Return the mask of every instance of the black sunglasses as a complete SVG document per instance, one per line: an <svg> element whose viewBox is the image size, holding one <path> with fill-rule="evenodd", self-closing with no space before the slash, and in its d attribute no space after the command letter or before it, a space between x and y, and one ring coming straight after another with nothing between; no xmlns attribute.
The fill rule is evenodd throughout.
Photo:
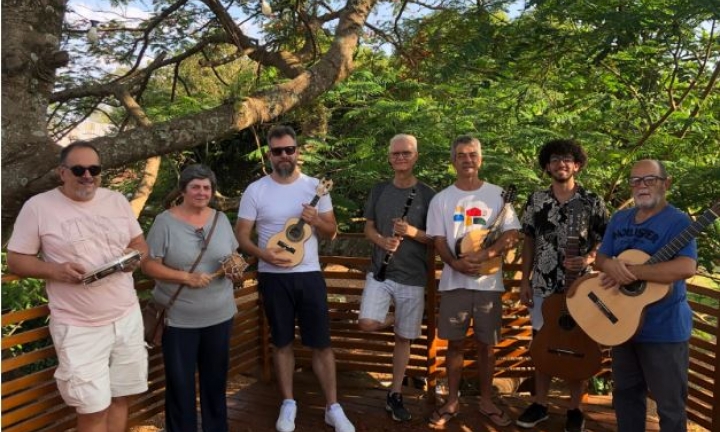
<svg viewBox="0 0 720 432"><path fill-rule="evenodd" d="M270 151L273 156L281 156L284 151L286 155L293 155L296 151L296 146L287 146L285 147L280 147L270 148Z"/></svg>
<svg viewBox="0 0 720 432"><path fill-rule="evenodd" d="M81 165L75 165L71 167L65 166L67 168L77 177L82 177L87 170L93 178L101 173L102 169L100 165L91 165L86 167Z"/></svg>

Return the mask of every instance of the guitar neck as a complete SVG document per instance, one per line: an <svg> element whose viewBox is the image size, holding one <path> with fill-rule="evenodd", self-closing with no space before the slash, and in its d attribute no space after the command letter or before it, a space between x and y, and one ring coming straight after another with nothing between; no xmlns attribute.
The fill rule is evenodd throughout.
<svg viewBox="0 0 720 432"><path fill-rule="evenodd" d="M654 264L670 260L676 253L686 245L718 217L718 216L712 209L708 209L696 220L689 225L689 226L653 255L650 258L645 264Z"/></svg>
<svg viewBox="0 0 720 432"><path fill-rule="evenodd" d="M302 228L303 229L306 222L301 218L299 218L298 222L293 225L292 229L299 233L300 232L302 232ZM309 204L311 207L315 207L318 203L321 197L317 193Z"/></svg>
<svg viewBox="0 0 720 432"><path fill-rule="evenodd" d="M572 258L580 256L580 249L579 238L576 236L568 236L565 248L565 254L566 258ZM564 285L565 289L568 289L580 275L580 271L577 271L565 269L564 276Z"/></svg>
<svg viewBox="0 0 720 432"><path fill-rule="evenodd" d="M318 203L321 197L320 196L316 194L312 200L309 205L313 207L315 207Z"/></svg>
<svg viewBox="0 0 720 432"><path fill-rule="evenodd" d="M498 216L488 229L488 233L483 242L483 249L492 246L497 240L500 237L501 233L500 229L502 220L504 219L507 208L512 204L506 203L503 207L501 211Z"/></svg>

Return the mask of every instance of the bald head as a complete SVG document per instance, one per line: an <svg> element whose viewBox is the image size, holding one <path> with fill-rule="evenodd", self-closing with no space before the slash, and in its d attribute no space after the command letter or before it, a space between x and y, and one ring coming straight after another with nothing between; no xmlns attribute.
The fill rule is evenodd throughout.
<svg viewBox="0 0 720 432"><path fill-rule="evenodd" d="M648 169L654 169L659 177L667 178L668 176L667 171L664 165L661 161L653 159L644 159L636 162L633 166L632 170L641 169L645 170Z"/></svg>

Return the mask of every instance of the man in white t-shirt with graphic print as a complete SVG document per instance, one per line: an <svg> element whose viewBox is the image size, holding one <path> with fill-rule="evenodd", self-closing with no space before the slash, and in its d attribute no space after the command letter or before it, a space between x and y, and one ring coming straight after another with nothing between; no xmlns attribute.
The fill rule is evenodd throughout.
<svg viewBox="0 0 720 432"><path fill-rule="evenodd" d="M446 403L435 411L428 420L432 427L443 427L459 413L459 389L463 365L463 341L472 320L477 347L481 392L479 411L497 426L508 426L512 421L492 400L492 380L494 369L494 345L499 341L502 315L501 299L504 289L501 270L489 275L482 275L481 270L486 262L501 255L516 244L520 225L518 218L510 205L503 215L504 201L501 188L478 178L478 174L482 161L481 144L476 138L465 135L454 139L451 151L452 162L457 174L456 183L436 194L430 204L427 225L427 235L434 238L435 247L444 263L439 289L441 293L438 333L439 338L449 340L446 359L449 393ZM473 230L488 228L502 215L499 226L502 233L494 244L479 251L456 255L455 246L457 241Z"/></svg>

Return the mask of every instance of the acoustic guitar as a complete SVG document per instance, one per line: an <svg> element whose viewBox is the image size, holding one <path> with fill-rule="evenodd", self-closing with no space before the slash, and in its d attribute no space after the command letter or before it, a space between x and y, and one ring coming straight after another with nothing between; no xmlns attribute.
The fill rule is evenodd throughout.
<svg viewBox="0 0 720 432"><path fill-rule="evenodd" d="M512 208L512 203L517 199L517 189L515 185L510 185L501 195L504 201L504 205L501 211L489 228L470 231L456 241L455 248L455 255L458 257L467 254L481 251L490 247L497 241L502 234L501 227L506 212ZM502 255L490 259L482 263L479 273L483 275L490 275L500 271L504 257Z"/></svg>
<svg viewBox="0 0 720 432"><path fill-rule="evenodd" d="M544 324L540 330L533 338L530 348L530 353L535 367L540 371L548 375L568 380L584 380L593 376L601 369L602 353L597 342L590 338L576 322L569 313L566 303L565 289L570 288L581 272L566 269L563 283L565 291L557 292L544 299L542 306L542 311ZM580 256L579 233L584 221L580 207L580 202L576 201L576 207L568 209L568 230L565 248L565 257L570 258Z"/></svg>
<svg viewBox="0 0 720 432"><path fill-rule="evenodd" d="M573 317L589 336L602 345L615 346L624 343L637 333L641 325L645 309L650 305L663 299L672 291L672 284L653 283L646 281L639 281L623 286L618 289L607 289L601 286L598 274L591 274L580 278L568 293L568 309ZM623 252L616 258L631 264L653 264L670 260L681 249L717 218L720 213L720 203L719 201L651 257L643 251L631 249Z"/></svg>
<svg viewBox="0 0 720 432"><path fill-rule="evenodd" d="M270 238L265 249L279 247L283 250L280 255L290 260L293 267L299 264L302 260L304 256L304 243L312 236L312 228L300 218L289 218L286 223L283 230L277 233ZM329 193L333 186L333 180L322 178L316 189L316 194L309 205L315 208L321 197Z"/></svg>

